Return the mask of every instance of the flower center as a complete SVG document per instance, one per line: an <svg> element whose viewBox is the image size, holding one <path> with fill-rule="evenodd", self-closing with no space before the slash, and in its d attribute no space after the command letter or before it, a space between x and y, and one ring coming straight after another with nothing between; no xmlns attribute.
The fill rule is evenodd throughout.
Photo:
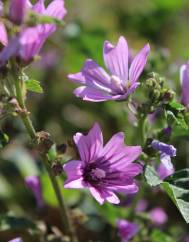
<svg viewBox="0 0 189 242"><path fill-rule="evenodd" d="M92 183L97 183L101 180L106 177L106 172L102 169L92 166L92 168L90 165L89 168L88 166L86 170L85 168L84 177L85 181Z"/></svg>
<svg viewBox="0 0 189 242"><path fill-rule="evenodd" d="M105 171L99 168L94 168L96 169L92 169L90 174L93 180L98 180L104 178L105 178L106 174Z"/></svg>
<svg viewBox="0 0 189 242"><path fill-rule="evenodd" d="M111 82L112 88L115 92L115 93L119 94L123 94L127 91L130 86L131 85L129 80L128 80L125 82L124 82L118 77L114 75L112 75L111 78Z"/></svg>

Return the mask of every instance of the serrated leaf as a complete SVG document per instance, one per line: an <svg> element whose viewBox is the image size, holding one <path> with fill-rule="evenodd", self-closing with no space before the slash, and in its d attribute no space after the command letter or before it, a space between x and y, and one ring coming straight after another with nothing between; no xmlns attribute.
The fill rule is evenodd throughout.
<svg viewBox="0 0 189 242"><path fill-rule="evenodd" d="M27 90L38 93L43 93L43 90L41 86L39 81L31 79L30 79L26 81L25 80L26 88Z"/></svg>
<svg viewBox="0 0 189 242"><path fill-rule="evenodd" d="M144 171L145 178L147 182L150 186L156 186L161 184L162 182L162 181L157 174L155 170L152 166L147 165L145 168L145 173Z"/></svg>
<svg viewBox="0 0 189 242"><path fill-rule="evenodd" d="M155 171L153 167L149 166L146 166L144 174L147 182L150 186L156 186L160 185L162 189L166 192L177 207L182 215L186 222L189 223L189 169L186 169L175 172L173 176L168 177L165 181L160 180Z"/></svg>
<svg viewBox="0 0 189 242"><path fill-rule="evenodd" d="M154 229L151 235L151 242L177 242L169 236L163 232L159 230L155 229L155 231Z"/></svg>

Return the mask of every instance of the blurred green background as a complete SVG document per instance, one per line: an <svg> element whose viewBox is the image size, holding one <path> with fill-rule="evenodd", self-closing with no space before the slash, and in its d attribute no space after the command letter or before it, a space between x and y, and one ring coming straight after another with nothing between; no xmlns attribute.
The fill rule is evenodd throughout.
<svg viewBox="0 0 189 242"><path fill-rule="evenodd" d="M178 99L180 95L179 72L179 66L189 58L189 0L183 0L79 0L66 0L65 4L68 11L65 20L66 24L64 28L59 28L55 34L50 38L43 49L41 61L35 62L25 71L33 79L39 80L44 90L43 94L28 93L27 105L37 131L46 130L51 134L55 142L59 144L66 143L70 140L75 132L86 132L96 120L101 124L106 140L118 131L125 131L127 144L137 145L137 134L136 127L128 121L128 110L126 104L119 102L91 103L82 101L74 96L72 92L77 85L72 83L68 80L67 75L79 71L86 58L92 58L103 67L102 50L104 41L108 40L115 43L120 35L124 35L134 53L143 47L145 43L149 42L152 50L146 70L141 81L145 78L147 73L152 71L157 72L161 75L166 77L168 85L177 91ZM22 125L17 117L11 117L2 121L2 131L7 133L13 141L1 151L0 174L0 212L13 214L39 220L39 215L35 208L35 202L32 196L24 185L23 176L35 174L41 174L44 196L49 205L46 221L54 221L57 225L58 211L51 205L56 205L56 201L48 179L34 151L23 145L28 140ZM110 229L109 225L99 219L98 210L110 222L114 221L114 210L106 204L103 211L87 194L74 191L64 191L69 204L73 209L77 206L85 213L90 214L90 220L82 231L83 242L87 241L92 235L95 241L117 241L116 232ZM177 210L166 196L161 194L160 198L157 202L156 193L150 199L150 207L157 206L163 206L170 217L168 231L173 237L177 236L175 241L183 241L188 229ZM23 228L16 228L13 234L1 221L0 226L0 242L4 242L13 237L22 234L26 241L37 241L35 237L31 237ZM188 163L187 152L189 145L188 140L181 142L175 167L184 168ZM73 148L68 148L65 158L69 160L73 155ZM137 89L136 96L141 93ZM89 236L86 228L90 230ZM153 240L149 242L161 242ZM173 139L174 144L178 142Z"/></svg>

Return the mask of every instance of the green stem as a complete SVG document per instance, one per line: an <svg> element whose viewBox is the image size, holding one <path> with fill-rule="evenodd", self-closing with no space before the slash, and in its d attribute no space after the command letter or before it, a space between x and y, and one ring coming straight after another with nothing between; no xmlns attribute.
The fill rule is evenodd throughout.
<svg viewBox="0 0 189 242"><path fill-rule="evenodd" d="M140 141L141 146L143 146L145 143L145 135L146 137L145 131L146 133L145 127L146 117L144 114L143 116L141 115L138 122L138 129Z"/></svg>
<svg viewBox="0 0 189 242"><path fill-rule="evenodd" d="M68 210L61 194L61 191L58 182L56 178L52 173L49 163L48 155L47 154L43 154L42 156L41 154L41 158L44 162L43 163L46 168L47 171L50 179L59 204L60 208L61 217L64 230L67 235L70 236L71 242L76 242L78 241L70 218L68 214ZM18 103L20 107L23 111L20 116L21 116L22 121L28 133L32 140L33 140L37 137L36 132L31 121L26 107L24 98L22 90L22 84L18 77L17 71L14 65L13 66L14 78L14 82L16 90L16 96Z"/></svg>

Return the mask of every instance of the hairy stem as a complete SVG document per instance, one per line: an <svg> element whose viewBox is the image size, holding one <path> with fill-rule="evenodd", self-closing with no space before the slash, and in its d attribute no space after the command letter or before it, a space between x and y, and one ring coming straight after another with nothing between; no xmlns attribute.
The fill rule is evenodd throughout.
<svg viewBox="0 0 189 242"><path fill-rule="evenodd" d="M44 154L40 156L46 169L48 173L50 179L60 207L60 211L62 222L63 227L65 232L69 237L70 235L71 242L78 242L71 220L68 214L68 210L66 206L63 198L61 192L58 182L56 178L52 173L49 160L48 158L48 154ZM14 80L15 87L16 91L16 96L19 106L24 111L20 113L20 116L25 127L31 139L34 140L36 139L37 135L31 120L30 119L29 114L26 107L23 93L22 80L19 80L18 73L16 69L15 65L12 65Z"/></svg>

